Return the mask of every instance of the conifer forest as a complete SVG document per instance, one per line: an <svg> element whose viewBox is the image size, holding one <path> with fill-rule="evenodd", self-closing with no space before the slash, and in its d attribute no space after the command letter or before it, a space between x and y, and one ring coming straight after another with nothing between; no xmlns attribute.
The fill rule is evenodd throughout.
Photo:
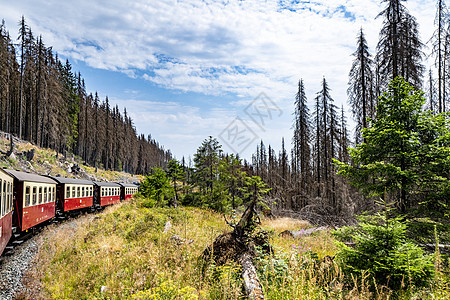
<svg viewBox="0 0 450 300"><path fill-rule="evenodd" d="M117 106L111 108L107 95L102 101L98 94L86 93L84 80L79 72L75 74L69 61L61 61L51 47L44 44L44 37L35 35L23 16L19 23L18 38L8 30L4 21L0 26L0 130L12 134L21 139L29 141L40 147L50 148L62 154L72 153L79 156L88 164L110 170L122 170L132 173L145 174L155 166L165 166L171 156L170 151L164 149L149 135L138 134L132 120L127 114L126 108L121 112ZM130 145L125 150L125 145Z"/></svg>
<svg viewBox="0 0 450 300"><path fill-rule="evenodd" d="M139 77L152 92L127 103L148 102L137 109L161 109L145 122L161 122L163 126L195 127L188 135L182 127L179 132L161 131L184 146L198 138L197 128L210 132L191 155L175 157L176 149L166 149L150 133L142 134L125 108L110 104L116 98L89 91L83 75L30 28L25 14L16 24L0 23L0 162L4 170L22 166L28 171L47 172L42 184L63 179L73 186L64 186L53 183L54 203L69 198L82 195L92 201L87 207L60 212L56 208L41 239L27 259L38 263L20 277L25 287L15 287L19 299L233 299L450 299L450 12L444 0L435 0L435 15L432 36L422 36L418 21L407 7L413 0L377 0L379 31L376 42L361 26L354 34L354 45L343 42L351 57L345 76L345 100L336 98L333 93L335 78L285 75L283 68L255 70L239 65L204 66L200 58L218 56L221 62L236 54L220 47L204 50L214 43L231 45L234 35L220 26L211 10L220 6L220 14L229 9L253 9L253 1L176 1L171 5L149 1L122 19L104 22L120 28L125 19L140 23L138 15L179 6L184 18L181 27L148 43L167 43L171 53L148 52L150 57L123 69L113 65L108 71L125 74L129 83ZM278 123L291 129L270 132L269 123L252 142L250 155L227 153L209 122L222 123L222 115L236 113L236 120L241 120L235 108L244 106L253 82L269 82L271 69L283 89L292 85L292 97L280 107L294 108L287 113L289 120ZM276 9L274 24L307 10L319 17L311 1L263 1L268 9ZM22 153L13 156L14 141L21 144L22 149L38 149L43 158L29 159ZM337 15L354 25L353 15L345 9L354 4L346 3L326 17L332 19ZM13 174L3 180L3 197L12 203ZM28 185L28 208L42 203L42 188L33 187L33 205ZM210 20L204 23L185 8L205 9ZM218 78L228 78L224 90L211 92ZM208 28L206 36L183 28L191 26ZM129 37L125 41L150 40L150 33ZM187 57L175 57L184 45L190 45ZM263 56L277 48L263 41ZM74 162L81 164L84 173L71 172ZM101 46L94 43L87 48L102 54ZM275 38L282 25L267 29ZM318 89L312 93L306 85L316 81ZM11 219L20 208L8 205ZM266 141L274 137L282 143L275 147ZM2 261L0 257L0 278L13 278L14 274L2 275ZM100 199L114 196L116 202L101 203ZM171 26L176 21L170 13L166 16ZM87 192L91 185L95 187L95 194ZM253 46L247 37L245 48ZM9 228L12 240L16 229ZM249 73L251 81L242 80ZM218 99L228 103L213 103Z"/></svg>

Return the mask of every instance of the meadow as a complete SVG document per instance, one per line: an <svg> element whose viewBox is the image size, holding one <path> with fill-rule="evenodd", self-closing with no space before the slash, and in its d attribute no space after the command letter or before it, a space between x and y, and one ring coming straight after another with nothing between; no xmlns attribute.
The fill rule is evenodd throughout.
<svg viewBox="0 0 450 300"><path fill-rule="evenodd" d="M73 221L74 225L59 229L54 226L47 228L54 235L42 234L44 240L36 260L36 267L28 275L34 279L29 281L28 289L40 289L39 295L23 293L19 298L28 299L40 298L45 299L244 299L239 265L231 263L219 266L212 261L205 262L200 259L205 248L212 243L217 236L231 230L224 220L223 215L204 209L183 207L173 208L147 208L142 205L142 199L136 197L132 201L113 206L98 214L82 216ZM268 254L261 251L255 261L266 299L450 299L450 290L448 261L441 260L432 283L428 288L417 288L413 286L396 291L371 282L367 273L349 281L333 258L339 250L330 231L326 230L296 239L280 237L279 233L285 230L299 230L311 227L308 222L288 218L262 219L259 230L268 231L273 251Z"/></svg>

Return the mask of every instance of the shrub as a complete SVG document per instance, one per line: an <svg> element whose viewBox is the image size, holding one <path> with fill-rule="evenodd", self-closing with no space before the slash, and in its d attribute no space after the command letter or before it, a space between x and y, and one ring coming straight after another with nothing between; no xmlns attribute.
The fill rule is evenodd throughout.
<svg viewBox="0 0 450 300"><path fill-rule="evenodd" d="M358 216L360 222L358 226L351 229L352 231L351 237L354 243L354 247L350 247L341 242L338 242L340 249L336 256L337 260L348 279L353 275L360 276L363 272L368 274L371 278L371 282L384 285L396 289L403 287L416 286L426 286L433 277L434 269L432 258L430 255L425 255L423 250L406 239L406 226L399 217L389 219L387 214L378 214L370 216ZM342 241L348 234L349 227L345 227L343 232L335 231L334 235Z"/></svg>

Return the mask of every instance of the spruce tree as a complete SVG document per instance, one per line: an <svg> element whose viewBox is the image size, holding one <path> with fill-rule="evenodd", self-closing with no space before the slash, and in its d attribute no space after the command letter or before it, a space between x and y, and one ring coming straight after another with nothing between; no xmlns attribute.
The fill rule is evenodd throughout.
<svg viewBox="0 0 450 300"><path fill-rule="evenodd" d="M355 140L358 145L362 141L361 134L362 129L367 128L368 118L374 118L374 96L373 85L374 79L373 70L373 63L362 28L361 29L357 39L357 48L353 55L355 57L349 75L349 86L347 92L349 99L349 104L352 109L353 117L356 122L355 135Z"/></svg>
<svg viewBox="0 0 450 300"><path fill-rule="evenodd" d="M307 105L307 100L303 80L301 79L298 84L298 91L295 98L294 122L292 127L294 131L292 142L293 146L293 167L294 165L293 171L298 173L300 177L301 188L305 190L306 184L309 180L310 172L310 158L311 154L310 145L310 136L311 132L310 127L310 120L309 109Z"/></svg>
<svg viewBox="0 0 450 300"><path fill-rule="evenodd" d="M382 2L387 2L387 6L378 16L384 17L383 26L380 32L380 38L377 47L377 60L380 65L379 73L381 77L381 88L384 89L392 79L400 76L404 78L416 88L421 88L424 68L422 64L422 58L423 54L422 49L423 45L419 38L418 25L415 18L410 15L406 7L401 3L406 0L382 0Z"/></svg>

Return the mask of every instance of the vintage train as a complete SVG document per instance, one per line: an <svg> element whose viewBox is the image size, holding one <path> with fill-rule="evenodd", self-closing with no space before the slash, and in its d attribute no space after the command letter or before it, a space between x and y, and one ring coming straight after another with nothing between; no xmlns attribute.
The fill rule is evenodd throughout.
<svg viewBox="0 0 450 300"><path fill-rule="evenodd" d="M138 186L134 184L102 182L51 176L44 176L20 171L0 169L0 255L2 254L14 234L18 236L58 217L62 218L73 213L78 213L84 210L97 210L121 201L128 201L138 190Z"/></svg>

